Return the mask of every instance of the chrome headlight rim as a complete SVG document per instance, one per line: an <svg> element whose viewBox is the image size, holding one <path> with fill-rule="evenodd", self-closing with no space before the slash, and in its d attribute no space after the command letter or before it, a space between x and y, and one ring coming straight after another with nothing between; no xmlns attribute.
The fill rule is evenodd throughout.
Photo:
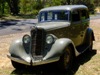
<svg viewBox="0 0 100 75"><path fill-rule="evenodd" d="M49 34L46 36L46 43L49 44L53 44L54 43L54 39L53 35Z"/></svg>
<svg viewBox="0 0 100 75"><path fill-rule="evenodd" d="M30 35L26 34L23 36L22 42L23 40L23 44L29 44L31 42L31 38Z"/></svg>

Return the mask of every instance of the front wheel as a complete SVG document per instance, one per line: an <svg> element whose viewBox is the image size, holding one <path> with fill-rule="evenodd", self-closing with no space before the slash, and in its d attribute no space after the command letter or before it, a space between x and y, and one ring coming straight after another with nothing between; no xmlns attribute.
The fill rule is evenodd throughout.
<svg viewBox="0 0 100 75"><path fill-rule="evenodd" d="M59 61L58 64L58 65L61 70L66 71L69 69L71 69L74 56L73 57L73 52L71 48L72 47L67 47L65 50L65 51L62 56L61 56Z"/></svg>
<svg viewBox="0 0 100 75"><path fill-rule="evenodd" d="M18 69L22 69L26 68L24 64L21 64L11 60L11 62L14 68Z"/></svg>

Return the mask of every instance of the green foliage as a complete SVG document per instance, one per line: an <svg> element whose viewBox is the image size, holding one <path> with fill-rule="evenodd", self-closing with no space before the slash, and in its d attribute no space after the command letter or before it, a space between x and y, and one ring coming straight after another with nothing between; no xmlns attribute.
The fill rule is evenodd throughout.
<svg viewBox="0 0 100 75"><path fill-rule="evenodd" d="M0 0L0 16L3 16L5 14L9 14L9 7L6 1L4 0Z"/></svg>
<svg viewBox="0 0 100 75"><path fill-rule="evenodd" d="M95 7L95 6L99 6L100 5L100 1L98 0L0 0L0 16L4 15L5 14L16 14L16 15L20 13L21 14L27 14L25 15L30 14L32 14L37 15L38 11L43 8L45 7L54 6L62 5L71 4L83 4L88 6L91 13L92 12L93 14Z"/></svg>
<svg viewBox="0 0 100 75"><path fill-rule="evenodd" d="M18 15L20 10L19 9L19 0L6 0L6 2L7 2L10 9L10 14L17 15Z"/></svg>
<svg viewBox="0 0 100 75"><path fill-rule="evenodd" d="M90 14L94 14L95 12L95 8L94 4L89 4L88 6L90 13Z"/></svg>
<svg viewBox="0 0 100 75"><path fill-rule="evenodd" d="M2 11L1 13L2 10L2 6L0 1L0 16L2 16Z"/></svg>
<svg viewBox="0 0 100 75"><path fill-rule="evenodd" d="M39 11L38 10L34 10L33 9L32 14L37 15Z"/></svg>
<svg viewBox="0 0 100 75"><path fill-rule="evenodd" d="M95 12L95 6L94 1L96 0L77 0L76 3L77 4L82 4L87 6L89 10L90 14L94 14Z"/></svg>
<svg viewBox="0 0 100 75"><path fill-rule="evenodd" d="M68 0L49 0L45 3L44 7L55 6L62 5L66 5L67 1Z"/></svg>
<svg viewBox="0 0 100 75"><path fill-rule="evenodd" d="M52 6L61 5L61 1L63 0L52 0L52 4L51 2Z"/></svg>
<svg viewBox="0 0 100 75"><path fill-rule="evenodd" d="M35 16L42 7L43 9L43 5L41 1L39 0L40 1L30 0L21 0L20 3L20 13L23 14L35 14Z"/></svg>
<svg viewBox="0 0 100 75"><path fill-rule="evenodd" d="M100 6L100 0L94 0L95 7L96 6Z"/></svg>
<svg viewBox="0 0 100 75"><path fill-rule="evenodd" d="M24 14L27 12L27 2L28 4L27 0L21 0L20 3L20 11L23 15Z"/></svg>
<svg viewBox="0 0 100 75"><path fill-rule="evenodd" d="M6 1L1 0L0 3L0 16L2 16L4 12L5 2Z"/></svg>
<svg viewBox="0 0 100 75"><path fill-rule="evenodd" d="M62 5L60 3L61 0L49 0L45 3L44 7L54 6L58 5Z"/></svg>

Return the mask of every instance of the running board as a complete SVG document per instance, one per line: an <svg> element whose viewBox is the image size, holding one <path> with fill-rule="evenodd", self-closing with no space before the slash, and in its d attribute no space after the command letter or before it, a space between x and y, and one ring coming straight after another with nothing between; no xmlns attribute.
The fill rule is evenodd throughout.
<svg viewBox="0 0 100 75"><path fill-rule="evenodd" d="M85 51L90 47L86 45L80 45L82 46L76 47L76 48L79 53L83 53Z"/></svg>

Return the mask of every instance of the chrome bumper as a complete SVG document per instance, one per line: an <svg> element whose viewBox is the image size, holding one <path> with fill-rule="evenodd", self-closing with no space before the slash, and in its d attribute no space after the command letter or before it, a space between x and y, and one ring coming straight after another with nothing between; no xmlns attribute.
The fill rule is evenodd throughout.
<svg viewBox="0 0 100 75"><path fill-rule="evenodd" d="M46 64L51 63L58 61L59 61L60 58L58 57L46 60L35 60L33 59L32 61L28 62L20 58L16 58L11 56L12 55L7 55L8 58L14 61L22 64L29 65L30 67L30 65L34 66Z"/></svg>
<svg viewBox="0 0 100 75"><path fill-rule="evenodd" d="M8 58L16 62L27 65L30 65L30 62L28 62L20 58L16 58L11 56L12 55L7 55Z"/></svg>

